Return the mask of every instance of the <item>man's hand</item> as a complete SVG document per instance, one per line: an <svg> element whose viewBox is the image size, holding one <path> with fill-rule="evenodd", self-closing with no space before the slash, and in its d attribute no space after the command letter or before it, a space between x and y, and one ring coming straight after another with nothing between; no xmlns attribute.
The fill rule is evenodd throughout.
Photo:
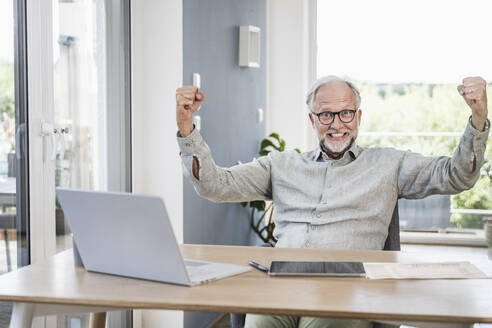
<svg viewBox="0 0 492 328"><path fill-rule="evenodd" d="M468 105L472 111L472 124L477 130L483 131L487 117L488 113L487 104L487 99L486 88L487 82L483 78L479 77L468 77L463 80L463 84L457 87L458 91L463 97Z"/></svg>
<svg viewBox="0 0 492 328"><path fill-rule="evenodd" d="M182 137L186 137L192 132L193 128L192 116L194 112L196 112L203 102L205 98L205 93L201 91L195 86L184 86L177 89L176 92L176 115L177 125L180 133Z"/></svg>

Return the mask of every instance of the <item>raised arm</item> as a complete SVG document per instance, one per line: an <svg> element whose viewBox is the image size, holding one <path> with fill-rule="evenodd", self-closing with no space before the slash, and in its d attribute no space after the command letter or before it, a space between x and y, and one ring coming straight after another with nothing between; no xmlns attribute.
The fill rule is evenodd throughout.
<svg viewBox="0 0 492 328"><path fill-rule="evenodd" d="M192 120L193 116L193 113L197 111L205 100L205 93L201 91L195 86L184 86L177 89L176 92L176 116L177 124L179 131L181 137L187 137L193 130L193 124Z"/></svg>
<svg viewBox="0 0 492 328"><path fill-rule="evenodd" d="M454 194L472 188L480 176L480 169L484 162L484 155L490 127L490 123L487 118L488 112L487 105L486 84L485 80L479 77L463 78L463 84L458 86L458 91L471 109L472 114L459 144L452 157L428 157L407 151L401 159L398 175L398 189L399 197L408 198L421 198L431 194Z"/></svg>
<svg viewBox="0 0 492 328"><path fill-rule="evenodd" d="M183 173L194 185L195 189L200 196L216 202L234 202L247 201L271 198L270 167L269 157L262 157L249 163L238 165L228 168L223 168L216 165L213 159L209 148L198 131L193 128L192 117L193 113L198 110L205 98L205 94L193 86L184 86L176 90L176 114L178 130L178 144L183 166Z"/></svg>
<svg viewBox="0 0 492 328"><path fill-rule="evenodd" d="M487 120L488 115L487 100L486 88L487 82L483 78L479 77L468 77L462 80L462 84L457 87L459 93L463 97L470 108L472 112L471 121L474 128L480 131L483 131Z"/></svg>

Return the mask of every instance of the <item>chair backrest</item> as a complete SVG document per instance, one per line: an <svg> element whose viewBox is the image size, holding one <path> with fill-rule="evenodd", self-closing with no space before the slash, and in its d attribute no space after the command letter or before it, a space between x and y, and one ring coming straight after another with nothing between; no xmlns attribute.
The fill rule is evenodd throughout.
<svg viewBox="0 0 492 328"><path fill-rule="evenodd" d="M0 213L0 229L15 229L16 227L16 214L12 213Z"/></svg>
<svg viewBox="0 0 492 328"><path fill-rule="evenodd" d="M388 230L388 234L383 250L399 251L401 249L400 246L400 231L399 216L398 203L397 201L393 212L391 221Z"/></svg>

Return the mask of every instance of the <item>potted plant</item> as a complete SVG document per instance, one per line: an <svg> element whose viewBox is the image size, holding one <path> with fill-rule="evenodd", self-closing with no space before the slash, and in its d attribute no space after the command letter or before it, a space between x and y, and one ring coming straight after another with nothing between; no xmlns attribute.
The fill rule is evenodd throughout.
<svg viewBox="0 0 492 328"><path fill-rule="evenodd" d="M243 202L240 204L244 207L248 206L251 208L250 219L250 226L263 242L273 247L277 241L273 234L275 228L275 224L273 218L273 208L274 206L272 201L256 200L248 202ZM264 156L273 151L277 151L281 152L285 150L285 140L281 139L277 133L271 133L268 137L262 140L259 152L259 156ZM294 149L299 153L302 153L298 148Z"/></svg>

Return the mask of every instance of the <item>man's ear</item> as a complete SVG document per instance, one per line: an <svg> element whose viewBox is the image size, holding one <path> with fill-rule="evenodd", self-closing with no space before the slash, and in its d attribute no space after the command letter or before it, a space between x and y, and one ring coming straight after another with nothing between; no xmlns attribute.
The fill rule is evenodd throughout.
<svg viewBox="0 0 492 328"><path fill-rule="evenodd" d="M363 110L359 108L357 115L358 115L358 125L360 125L361 121L362 111Z"/></svg>
<svg viewBox="0 0 492 328"><path fill-rule="evenodd" d="M312 113L308 113L308 116L313 128L315 128L314 122L313 115Z"/></svg>

